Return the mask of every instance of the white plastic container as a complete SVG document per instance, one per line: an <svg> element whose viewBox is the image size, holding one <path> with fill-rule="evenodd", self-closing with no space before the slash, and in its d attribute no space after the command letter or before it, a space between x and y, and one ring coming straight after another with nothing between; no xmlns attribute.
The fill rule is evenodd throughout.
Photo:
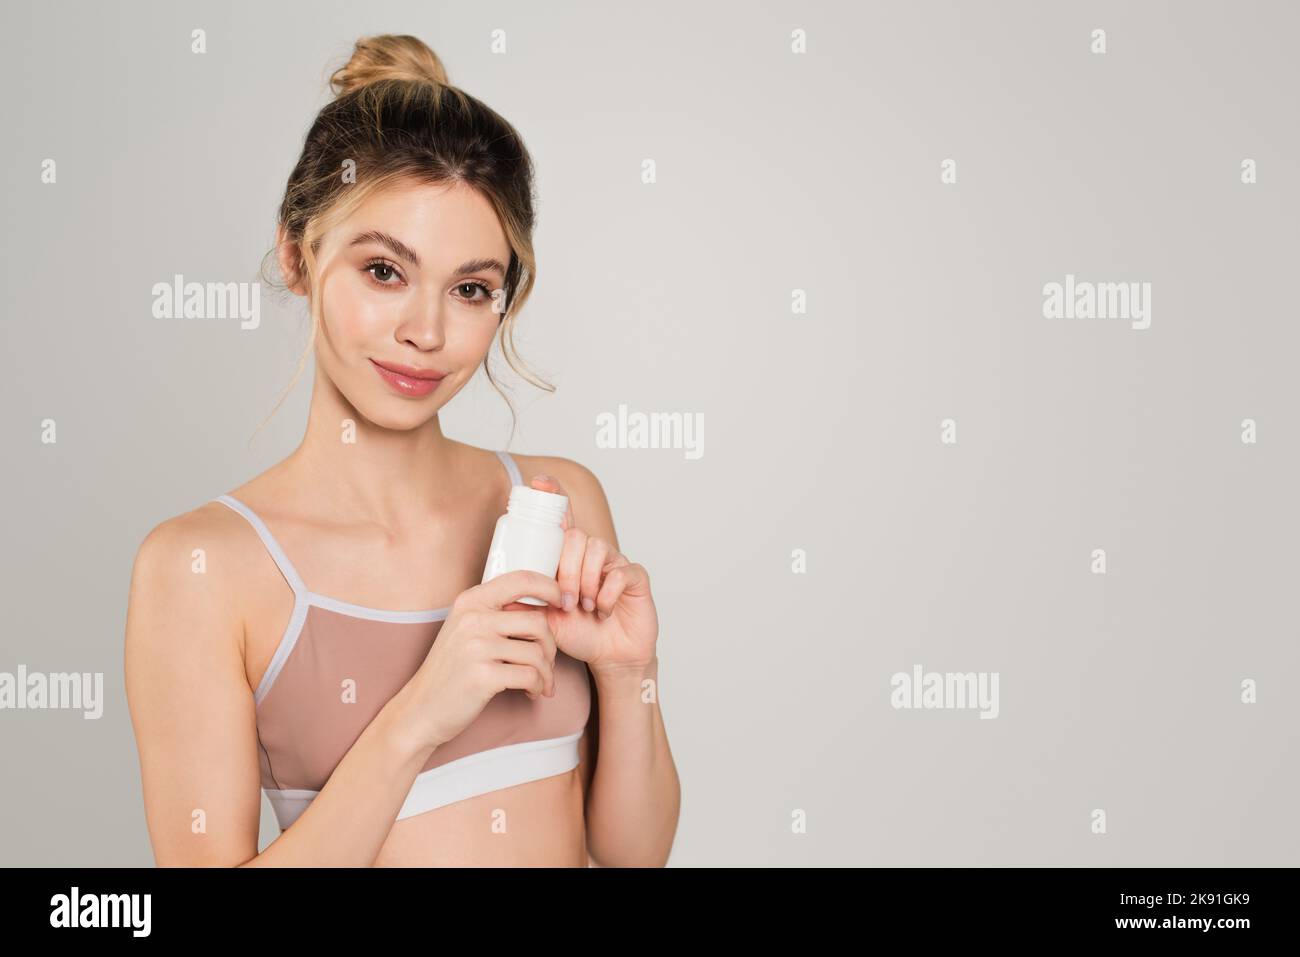
<svg viewBox="0 0 1300 957"><path fill-rule="evenodd" d="M556 576L564 542L564 530L561 523L567 511L568 497L536 489L523 485L514 485L511 490L506 513L501 516L496 524L482 580L486 582L506 572L523 569L536 571L551 577ZM522 603L544 606L547 602L528 596L517 599Z"/></svg>

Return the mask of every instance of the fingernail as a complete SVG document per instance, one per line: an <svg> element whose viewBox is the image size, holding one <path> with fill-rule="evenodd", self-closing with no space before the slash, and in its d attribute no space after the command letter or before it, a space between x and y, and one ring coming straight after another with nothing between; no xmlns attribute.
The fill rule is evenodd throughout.
<svg viewBox="0 0 1300 957"><path fill-rule="evenodd" d="M583 609L589 612L594 609L594 601L589 597L584 597L582 600Z"/></svg>
<svg viewBox="0 0 1300 957"><path fill-rule="evenodd" d="M567 611L572 609L576 602L575 596L569 592L564 592L562 598L563 609Z"/></svg>

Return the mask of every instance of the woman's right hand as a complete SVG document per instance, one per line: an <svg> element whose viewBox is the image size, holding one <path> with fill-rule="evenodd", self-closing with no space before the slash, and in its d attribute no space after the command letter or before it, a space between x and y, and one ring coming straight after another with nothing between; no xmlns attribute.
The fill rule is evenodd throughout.
<svg viewBox="0 0 1300 957"><path fill-rule="evenodd" d="M433 749L448 741L472 723L495 695L507 689L522 689L535 701L540 695L553 696L556 643L543 608L517 601L526 595L562 607L561 589L556 579L531 570L518 570L505 573L458 594L422 665L402 690L404 720L418 748Z"/></svg>

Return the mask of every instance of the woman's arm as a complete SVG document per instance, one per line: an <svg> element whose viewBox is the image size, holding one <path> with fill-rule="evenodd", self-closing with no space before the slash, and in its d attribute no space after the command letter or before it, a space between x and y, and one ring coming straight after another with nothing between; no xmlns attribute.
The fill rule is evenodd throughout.
<svg viewBox="0 0 1300 957"><path fill-rule="evenodd" d="M596 707L592 723L599 726L599 736L589 760L594 763L585 802L587 839L590 860L599 867L664 867L672 849L680 813L681 788L659 703L657 655L645 665L590 670L594 682ZM537 468L556 478L571 500L571 507L578 525L591 536L602 539L618 550L618 541L608 501L598 480L589 469L571 460L558 457L536 457Z"/></svg>
<svg viewBox="0 0 1300 957"><path fill-rule="evenodd" d="M414 780L432 750L409 742L400 717L405 695L396 694L358 738L306 811L260 854L257 850L261 798L254 701L243 666L244 626L236 597L238 569L261 568L242 548L245 544L213 505L156 526L139 547L132 574L125 638L126 691L139 753L147 823L158 866L372 866ZM203 547L207 569L194 572L192 551Z"/></svg>
<svg viewBox="0 0 1300 957"><path fill-rule="evenodd" d="M587 805L587 830L591 857L601 866L661 867L667 863L677 828L680 806L680 786L658 702L658 659L647 667L594 675L599 689L601 737L600 748Z"/></svg>

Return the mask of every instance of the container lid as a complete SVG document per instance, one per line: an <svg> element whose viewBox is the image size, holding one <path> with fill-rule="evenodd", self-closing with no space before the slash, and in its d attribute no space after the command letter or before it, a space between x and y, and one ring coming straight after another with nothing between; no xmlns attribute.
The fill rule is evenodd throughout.
<svg viewBox="0 0 1300 957"><path fill-rule="evenodd" d="M568 497L563 495L533 488L525 485L514 485L511 489L508 505L509 509L539 509L550 517L552 514L557 525L563 519L569 503Z"/></svg>

